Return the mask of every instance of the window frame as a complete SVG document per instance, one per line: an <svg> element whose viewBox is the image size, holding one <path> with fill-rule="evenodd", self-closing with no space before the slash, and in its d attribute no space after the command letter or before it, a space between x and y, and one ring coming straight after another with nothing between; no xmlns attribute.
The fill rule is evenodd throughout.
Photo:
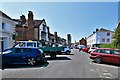
<svg viewBox="0 0 120 80"><path fill-rule="evenodd" d="M105 38L102 38L102 42L105 42Z"/></svg>
<svg viewBox="0 0 120 80"><path fill-rule="evenodd" d="M110 42L110 40L111 39L107 38L107 42Z"/></svg>
<svg viewBox="0 0 120 80"><path fill-rule="evenodd" d="M110 32L107 32L107 36L110 36Z"/></svg>

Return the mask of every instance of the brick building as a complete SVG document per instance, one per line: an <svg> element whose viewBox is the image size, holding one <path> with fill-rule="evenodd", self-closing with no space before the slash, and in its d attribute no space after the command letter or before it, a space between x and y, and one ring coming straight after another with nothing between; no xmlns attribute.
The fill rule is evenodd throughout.
<svg viewBox="0 0 120 80"><path fill-rule="evenodd" d="M79 44L82 45L83 45L87 46L87 42L86 39L82 38L83 39L79 40Z"/></svg>
<svg viewBox="0 0 120 80"><path fill-rule="evenodd" d="M35 40L39 41L48 42L49 41L48 37L49 38L48 34L49 36L49 28L46 23L45 19L41 20L34 20L34 16L32 11L28 11L28 19L27 21L24 15L20 16L20 19L16 19L14 20L18 22L18 24L16 26L16 41L25 40Z"/></svg>

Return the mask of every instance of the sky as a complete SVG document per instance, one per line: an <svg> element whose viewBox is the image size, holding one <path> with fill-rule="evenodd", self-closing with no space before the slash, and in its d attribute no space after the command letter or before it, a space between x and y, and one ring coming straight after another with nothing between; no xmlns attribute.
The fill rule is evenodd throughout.
<svg viewBox="0 0 120 80"><path fill-rule="evenodd" d="M9 16L14 19L19 19L22 14L26 16L27 19L28 15L28 11L32 11L34 15L34 19L38 19L40 20L45 19L47 23L47 24L50 28L50 32L53 33L56 31L57 31L58 35L64 38L67 38L67 34L71 34L72 38L72 42L74 42L79 40L82 38L87 37L92 34L93 31L97 29L95 28L103 28L108 29L114 31L115 27L117 26L118 20L118 2L2 2L2 6L0 8L3 12Z"/></svg>

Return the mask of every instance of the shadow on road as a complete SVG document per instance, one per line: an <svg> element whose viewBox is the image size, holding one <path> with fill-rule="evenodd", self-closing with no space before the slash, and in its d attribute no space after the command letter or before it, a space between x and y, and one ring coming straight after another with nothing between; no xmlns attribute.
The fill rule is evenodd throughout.
<svg viewBox="0 0 120 80"><path fill-rule="evenodd" d="M23 68L35 68L46 67L50 64L47 62L43 63L39 63L33 66L31 66L24 64L20 64L10 65L6 65L2 67L2 70L7 69L14 69L18 68L16 69Z"/></svg>
<svg viewBox="0 0 120 80"><path fill-rule="evenodd" d="M70 58L66 57L58 57L54 58L46 57L47 61L58 60L72 60Z"/></svg>

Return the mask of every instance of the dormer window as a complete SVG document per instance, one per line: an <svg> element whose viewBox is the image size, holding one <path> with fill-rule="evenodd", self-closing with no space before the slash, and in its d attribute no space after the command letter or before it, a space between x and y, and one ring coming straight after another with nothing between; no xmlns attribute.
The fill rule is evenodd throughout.
<svg viewBox="0 0 120 80"><path fill-rule="evenodd" d="M45 31L46 30L45 27L46 25L43 24L43 30Z"/></svg>

